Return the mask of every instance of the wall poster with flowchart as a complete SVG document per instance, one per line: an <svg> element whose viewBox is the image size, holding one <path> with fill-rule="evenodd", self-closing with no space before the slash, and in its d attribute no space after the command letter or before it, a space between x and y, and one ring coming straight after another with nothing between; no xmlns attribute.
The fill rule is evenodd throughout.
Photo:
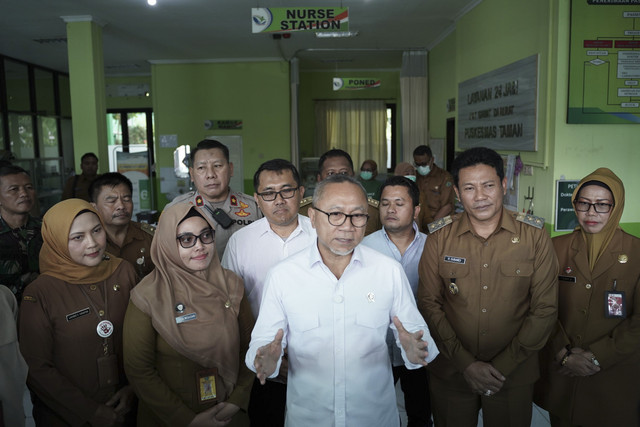
<svg viewBox="0 0 640 427"><path fill-rule="evenodd" d="M569 79L569 100L567 122L571 124L623 124L640 123L640 0L571 0L570 62Z"/></svg>

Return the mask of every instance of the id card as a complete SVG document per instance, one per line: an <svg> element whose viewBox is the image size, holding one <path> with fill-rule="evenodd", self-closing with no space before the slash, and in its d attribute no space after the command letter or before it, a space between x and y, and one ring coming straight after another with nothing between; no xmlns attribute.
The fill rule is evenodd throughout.
<svg viewBox="0 0 640 427"><path fill-rule="evenodd" d="M100 388L118 385L119 381L118 366L117 357L114 353L113 355L104 356L97 359L98 375Z"/></svg>
<svg viewBox="0 0 640 427"><path fill-rule="evenodd" d="M196 376L198 395L198 400L201 404L205 403L209 403L212 401L217 401L216 379L217 373L217 368L212 368L210 369L204 370L196 372Z"/></svg>
<svg viewBox="0 0 640 427"><path fill-rule="evenodd" d="M610 318L626 318L626 310L625 291L605 291L605 317Z"/></svg>

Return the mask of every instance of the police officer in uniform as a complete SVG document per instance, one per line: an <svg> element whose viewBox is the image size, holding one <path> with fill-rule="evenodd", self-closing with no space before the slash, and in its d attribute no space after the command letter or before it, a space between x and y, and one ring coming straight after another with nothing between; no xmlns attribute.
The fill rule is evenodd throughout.
<svg viewBox="0 0 640 427"><path fill-rule="evenodd" d="M107 252L128 261L135 267L138 281L154 269L154 265L150 256L150 250L155 228L149 224L132 221L133 203L132 198L133 186L131 181L124 175L115 172L101 175L90 185L89 192L91 203L98 212L104 225L107 237Z"/></svg>
<svg viewBox="0 0 640 427"><path fill-rule="evenodd" d="M196 190L177 197L169 205L182 202L191 202L196 206L215 223L215 243L218 256L222 257L228 240L233 233L243 227L263 217L253 197L243 193L232 191L228 185L233 174L233 163L229 161L229 149L219 141L213 140L201 140L190 154L190 164L189 171Z"/></svg>
<svg viewBox="0 0 640 427"><path fill-rule="evenodd" d="M19 304L25 287L39 275L39 253L43 243L41 235L42 221L29 215L37 196L28 172L20 167L11 165L0 166L0 284L8 287L13 292Z"/></svg>
<svg viewBox="0 0 640 427"><path fill-rule="evenodd" d="M502 207L506 186L502 158L495 151L481 147L467 150L455 159L453 167L455 190L465 209L459 216L443 218L429 225L430 232L419 265L418 305L441 352L437 360L430 364L430 392L435 424L439 426L476 426L479 409L483 411L484 426L530 426L532 410L533 386L539 375L538 352L545 344L554 327L557 317L557 274L558 262L549 236L543 228L543 220L533 216L511 212Z"/></svg>
<svg viewBox="0 0 640 427"><path fill-rule="evenodd" d="M341 174L355 177L353 162L350 155L346 151L339 149L331 149L321 156L318 163L318 167L317 182L320 182L329 176L336 174ZM365 230L365 236L375 232L382 227L379 215L379 201L368 196L368 212L369 218ZM309 217L308 210L312 202L312 197L310 196L301 200L299 214Z"/></svg>

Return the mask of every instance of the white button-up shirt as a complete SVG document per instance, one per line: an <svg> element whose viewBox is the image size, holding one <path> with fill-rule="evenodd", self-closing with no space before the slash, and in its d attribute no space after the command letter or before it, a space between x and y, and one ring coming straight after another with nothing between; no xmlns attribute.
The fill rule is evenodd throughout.
<svg viewBox="0 0 640 427"><path fill-rule="evenodd" d="M257 318L262 297L263 286L267 273L271 268L282 260L294 254L307 247L316 241L316 232L307 216L298 215L298 227L284 240L272 230L266 217L259 220L239 230L232 235L228 242L221 262L222 266L238 274L244 281L245 291L251 306L254 318Z"/></svg>
<svg viewBox="0 0 640 427"><path fill-rule="evenodd" d="M280 263L270 271L266 279L263 300L246 359L247 366L255 372L254 362L257 349L272 342L279 328L284 330L283 349L287 346L289 359L286 426L398 426L399 422L392 376L385 337L394 315L398 317L408 331L424 330L423 338L428 344L428 363L435 358L438 351L425 322L418 311L408 281L400 264L370 248L360 245L355 248L350 262L339 280L323 262L316 243ZM421 367L407 361L402 349L408 369ZM278 376L280 360L272 377Z"/></svg>

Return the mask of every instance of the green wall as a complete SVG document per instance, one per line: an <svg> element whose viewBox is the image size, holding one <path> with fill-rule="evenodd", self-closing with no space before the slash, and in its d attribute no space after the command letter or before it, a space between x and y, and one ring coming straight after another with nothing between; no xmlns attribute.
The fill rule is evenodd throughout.
<svg viewBox="0 0 640 427"><path fill-rule="evenodd" d="M327 72L300 72L299 101L299 123L300 157L316 157L322 154L314 152L315 125L314 100L361 99L382 99L388 102L396 104L396 128L400 136L401 116L400 99L399 71L351 71L337 72L333 71ZM381 87L372 89L349 91L333 91L332 84L334 77L370 77L381 78ZM401 153L401 144L398 144L398 153Z"/></svg>
<svg viewBox="0 0 640 427"><path fill-rule="evenodd" d="M106 95L106 103L107 109L153 108L153 94L150 90L150 96L137 96L117 97ZM129 85L148 84L151 89L151 76L127 76L125 77L109 77L105 78L106 85Z"/></svg>
<svg viewBox="0 0 640 427"><path fill-rule="evenodd" d="M289 64L285 62L240 62L236 63L160 64L152 65L152 89L155 124L157 168L173 167L173 148L160 148L158 142L161 135L178 135L178 145L188 144L193 145L210 135L242 135L243 149L245 192L252 193L252 174L263 161L278 157L290 159L290 109ZM204 120L240 119L244 122L241 130L204 130ZM157 203L160 209L168 202L162 193Z"/></svg>
<svg viewBox="0 0 640 427"><path fill-rule="evenodd" d="M457 97L457 85L461 82L537 53L539 62L538 87L538 101L537 152L520 152L524 164L533 165L533 176L520 176L519 207L525 206L524 197L529 186L535 187L535 214L544 217L550 226L554 220L555 179L579 179L599 167L609 167L616 172L629 188L632 183L640 182L640 169L636 165L638 157L633 150L640 140L640 128L636 125L567 125L566 119L568 80L569 30L569 0L542 0L534 2L515 2L508 0L485 0L458 21L456 30L430 51L429 62L430 98L430 129L432 138L444 138L447 114L443 106L448 98ZM640 236L640 198L627 196L622 223L623 229ZM519 154L505 150L504 154Z"/></svg>

